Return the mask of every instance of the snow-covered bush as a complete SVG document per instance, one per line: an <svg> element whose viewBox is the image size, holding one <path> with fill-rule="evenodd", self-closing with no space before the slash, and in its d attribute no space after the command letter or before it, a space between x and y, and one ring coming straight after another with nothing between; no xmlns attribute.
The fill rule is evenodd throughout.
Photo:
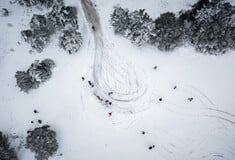
<svg viewBox="0 0 235 160"><path fill-rule="evenodd" d="M140 46L144 44L149 42L150 34L150 32L154 26L153 22L152 24L152 20L149 16L145 11L144 9L139 9L141 10L135 10L135 11L130 13L129 16L129 21L128 28L126 32L128 39L130 39L133 43L138 45Z"/></svg>
<svg viewBox="0 0 235 160"><path fill-rule="evenodd" d="M23 91L27 93L29 90L38 88L40 84L51 78L52 72L51 70L55 67L55 64L53 60L49 59L46 59L40 62L37 60L33 63L31 65L27 71L17 71L15 75L17 86Z"/></svg>
<svg viewBox="0 0 235 160"><path fill-rule="evenodd" d="M59 39L59 45L66 51L70 54L77 52L81 46L83 41L81 34L81 33L73 29L67 29L69 30L64 30L61 35Z"/></svg>
<svg viewBox="0 0 235 160"><path fill-rule="evenodd" d="M26 139L26 148L28 148L33 152L35 153L35 158L38 160L46 160L57 152L58 148L58 143L56 137L56 132L50 129L50 126L46 125L44 125L44 126L36 128L31 131L29 131L27 136Z"/></svg>
<svg viewBox="0 0 235 160"><path fill-rule="evenodd" d="M174 13L170 12L166 12L166 13L161 14L159 18L158 18L154 21L155 25L154 29L151 31L150 40L150 44L153 44L157 46L160 50L167 51L173 50L175 48L182 45L182 40L183 30L180 26L177 18Z"/></svg>
<svg viewBox="0 0 235 160"><path fill-rule="evenodd" d="M9 144L7 136L3 135L2 131L1 133L0 131L0 160L18 160L17 155L14 149L12 148L10 148L10 144Z"/></svg>
<svg viewBox="0 0 235 160"><path fill-rule="evenodd" d="M9 12L6 8L2 8L0 12L2 14L0 15L6 17L9 16Z"/></svg>
<svg viewBox="0 0 235 160"><path fill-rule="evenodd" d="M63 6L57 5L53 7L52 11L48 13L47 18L48 16L49 21L51 24L51 26L54 26L56 30L60 30L65 28L67 26L71 27L75 29L78 29L77 15L77 11L76 7L68 6Z"/></svg>
<svg viewBox="0 0 235 160"><path fill-rule="evenodd" d="M215 54L216 55L223 53L230 49L235 49L235 7L228 3L223 0L201 0L193 5L191 10L182 13L180 17L181 17L183 24L188 23L189 25L187 34L192 45L199 51L203 53Z"/></svg>
<svg viewBox="0 0 235 160"><path fill-rule="evenodd" d="M114 10L112 14L111 15L111 23L114 28L114 31L116 34L125 35L125 33L128 28L129 22L129 11L128 9L124 9L119 6L120 5L118 5L114 7Z"/></svg>

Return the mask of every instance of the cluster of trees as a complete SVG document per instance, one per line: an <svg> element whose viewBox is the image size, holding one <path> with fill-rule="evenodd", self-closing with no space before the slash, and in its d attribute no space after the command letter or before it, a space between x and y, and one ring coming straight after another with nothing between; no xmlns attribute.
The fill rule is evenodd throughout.
<svg viewBox="0 0 235 160"><path fill-rule="evenodd" d="M41 127L37 127L30 131L27 131L28 135L27 134L25 148L29 149L33 152L35 153L35 158L38 160L46 160L50 157L54 155L57 151L59 146L56 137L56 133L55 131L51 129L49 125L44 125ZM0 159L3 160L18 160L17 154L15 149L11 147L10 146L9 139L7 135L4 135L1 131L0 133Z"/></svg>
<svg viewBox="0 0 235 160"><path fill-rule="evenodd" d="M45 59L40 62L41 61L37 60L33 63L31 65L28 69L27 71L17 71L15 75L17 86L23 91L27 93L28 93L29 90L38 88L40 84L46 81L51 78L52 74L52 70L55 66L55 64L53 60L49 59Z"/></svg>
<svg viewBox="0 0 235 160"><path fill-rule="evenodd" d="M111 16L111 24L112 24L114 28L114 32L117 34L123 35L124 36L131 40L134 43L140 46L140 45L144 45L144 44L149 42L150 36L150 32L152 29L154 25L151 18L150 17L145 11L146 10L142 9L131 12L130 13L128 9L123 9L118 5L114 7L114 11L112 15Z"/></svg>
<svg viewBox="0 0 235 160"><path fill-rule="evenodd" d="M171 12L167 12L162 14L155 20L151 19L144 9L136 10L131 13L128 9L124 9L118 5L114 7L114 11L111 15L111 23L114 28L115 33L126 37L131 40L135 44L140 45L149 44L157 46L161 50L166 51L170 51L176 48L185 44L190 44L194 46L197 50L203 53L213 54L217 55L218 54L224 53L230 49L235 49L235 6L233 6L229 3L224 0L200 0L192 6L191 9L184 11L183 10L176 14Z"/></svg>
<svg viewBox="0 0 235 160"><path fill-rule="evenodd" d="M54 0L50 1L40 0L18 0L18 3L28 6L41 5L51 8L49 13L42 15L34 14L30 22L30 29L21 31L22 38L28 43L32 45L30 46L38 52L42 52L46 45L49 43L51 35L57 32L61 33L62 32L60 40L62 40L64 45L60 45L63 49L69 53L71 53L78 52L76 51L80 48L76 47L79 46L80 47L83 40L82 39L81 33L78 31L79 27L77 20L77 10L75 7L71 6L65 6L64 2L61 0ZM72 33L72 38L77 40L78 41L71 40L67 38L71 37L71 31ZM77 45L73 44L77 43Z"/></svg>
<svg viewBox="0 0 235 160"><path fill-rule="evenodd" d="M233 6L229 3L224 0L200 0L199 2L193 5L191 10L186 10L188 11L181 12L180 17L183 26L185 26L189 41L198 51L205 53L213 54L226 53L230 49L235 49L235 6Z"/></svg>

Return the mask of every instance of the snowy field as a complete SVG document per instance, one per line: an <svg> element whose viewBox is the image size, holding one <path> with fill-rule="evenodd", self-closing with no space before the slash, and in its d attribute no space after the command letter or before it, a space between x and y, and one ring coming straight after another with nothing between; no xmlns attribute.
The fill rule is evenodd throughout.
<svg viewBox="0 0 235 160"><path fill-rule="evenodd" d="M32 9L13 4L6 0L1 0L0 8L7 8L10 12L9 17L0 17L0 131L10 135L18 135L19 139L12 139L12 146L18 146L20 142L24 143L28 130L48 123L57 133L59 148L56 154L50 160L90 160L94 159L101 160L197 160L235 160L235 70L235 51L230 51L226 54L221 56L205 55L195 51L194 47L181 47L171 52L161 52L156 47L150 46L138 47L125 38L114 34L110 21L110 15L115 5L119 4L123 7L132 10L144 8L152 18L156 18L162 13L168 11L177 12L182 9L188 9L196 0L107 0L95 0L96 8L100 21L99 33L92 33L91 26L85 17L80 0L65 0L66 4L76 6L78 10L78 17L79 29L83 36L84 40L82 48L75 54L70 55L58 47L58 35L54 35L49 46L44 49L42 53L29 53L30 46L23 41L20 35L20 31L29 28L29 22L33 14L38 13L43 14L45 10ZM19 70L26 70L34 60L42 60L49 57L55 61L56 66L53 70L52 78L35 90L31 90L28 94L23 92L16 86L15 73ZM17 150L19 160L34 160L34 154L20 146ZM113 105L107 105L97 99L97 95L110 100ZM98 85L90 87L88 80ZM33 113L34 109L39 111L38 115ZM42 120L42 124L38 124L36 120ZM231 4L235 4L235 0L230 0ZM109 91L113 91L113 95L108 95ZM149 151L151 145L156 146ZM157 65L157 69L152 68ZM188 98L193 98L192 102ZM84 82L81 77L85 78Z"/></svg>

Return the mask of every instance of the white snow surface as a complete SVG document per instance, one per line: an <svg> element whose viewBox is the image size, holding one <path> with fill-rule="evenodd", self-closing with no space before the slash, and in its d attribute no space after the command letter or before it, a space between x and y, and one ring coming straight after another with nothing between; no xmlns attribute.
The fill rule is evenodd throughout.
<svg viewBox="0 0 235 160"><path fill-rule="evenodd" d="M95 0L96 8L100 18L103 46L102 50L103 56L98 62L102 67L102 73L97 78L105 84L101 88L90 87L87 81L94 82L94 74L95 54L100 54L97 50L93 33L85 18L80 1L76 0L66 0L67 5L74 5L78 7L79 26L84 39L83 45L77 54L69 55L58 47L58 35L53 36L51 43L46 47L42 53L29 53L30 46L23 41L20 36L20 31L29 28L28 24L33 13L43 13L47 11L18 6L2 0L0 4L0 8L6 7L10 10L10 17L0 17L0 130L10 135L19 135L21 141L25 142L26 131L35 127L42 126L36 122L40 118L43 124L48 124L56 131L59 144L59 150L50 160L90 160L94 159L101 160L191 160L218 160L222 159L229 160L235 160L235 71L235 51L231 51L224 56L214 56L204 55L195 51L193 47L181 47L172 52L161 52L156 47L150 46L137 47L125 38L115 35L109 21L114 5L119 4L123 7L132 10L143 8L154 18L158 17L162 12L171 11L176 12L180 10L189 8L196 0L118 0ZM55 61L56 67L53 71L52 78L43 84L37 90L32 90L27 94L21 91L16 85L15 72L19 70L26 70L35 59L41 60L49 57ZM34 154L23 148L17 149L19 160L34 160ZM110 107L99 101L95 95L110 99L113 103ZM106 95L110 88L120 95ZM128 99L128 101L118 101L117 98ZM140 91L137 95L131 96L136 90ZM16 140L12 140L12 146L17 145ZM155 145L154 149L148 150L150 145ZM33 113L34 108L38 110L38 114ZM192 102L188 101L190 97L194 98ZM80 78L85 76L85 82ZM234 0L229 0L234 4ZM158 66L156 70L152 68ZM127 98L124 93L128 93ZM145 131L144 136L141 131ZM9 27L10 22L13 26Z"/></svg>

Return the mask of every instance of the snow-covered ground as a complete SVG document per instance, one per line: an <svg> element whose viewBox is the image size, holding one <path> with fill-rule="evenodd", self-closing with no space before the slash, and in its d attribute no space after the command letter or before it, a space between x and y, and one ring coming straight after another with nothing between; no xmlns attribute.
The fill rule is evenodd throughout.
<svg viewBox="0 0 235 160"><path fill-rule="evenodd" d="M0 8L6 7L11 11L9 17L0 17L0 118L0 130L9 134L15 134L26 138L26 131L37 126L36 120L41 119L43 124L49 124L57 133L59 144L59 149L56 155L50 159L73 160L82 159L89 160L93 159L132 160L170 160L174 159L193 160L203 159L208 160L217 160L222 159L235 160L235 84L235 50L221 56L211 56L200 54L190 47L182 47L172 52L161 52L156 48L151 46L137 47L128 40L113 33L113 29L110 23L110 16L114 5L119 4L123 7L131 10L143 8L154 18L167 11L177 11L188 8L197 0L177 0L173 1L155 0L95 0L96 10L99 15L102 34L98 39L100 43L102 39L102 47L97 42L97 35L92 32L83 12L80 0L66 0L67 5L74 5L78 7L79 24L84 40L83 46L77 54L69 55L58 47L58 42L55 35L49 46L41 53L29 53L30 46L22 41L19 31L29 28L28 24L33 13L45 13L36 9L31 10L15 4L11 5L6 1L0 1ZM16 70L26 70L35 59L41 60L47 58L53 59L57 65L53 72L52 78L37 89L31 91L27 94L21 91L16 85L15 74ZM87 82L89 80L94 81L94 69L97 64L97 54L102 53L103 57L98 59L98 67L102 66L102 71L96 77L102 86L91 88ZM19 160L32 160L34 155L24 148L18 150ZM103 104L97 99L96 94L112 100L113 104L109 107ZM114 95L109 97L107 93L110 89L114 89ZM148 150L150 145L155 145L154 149ZM38 114L33 113L34 108L38 110ZM194 97L191 102L186 99ZM85 82L80 78L85 76ZM156 70L152 68L158 66ZM13 26L9 27L10 22Z"/></svg>

